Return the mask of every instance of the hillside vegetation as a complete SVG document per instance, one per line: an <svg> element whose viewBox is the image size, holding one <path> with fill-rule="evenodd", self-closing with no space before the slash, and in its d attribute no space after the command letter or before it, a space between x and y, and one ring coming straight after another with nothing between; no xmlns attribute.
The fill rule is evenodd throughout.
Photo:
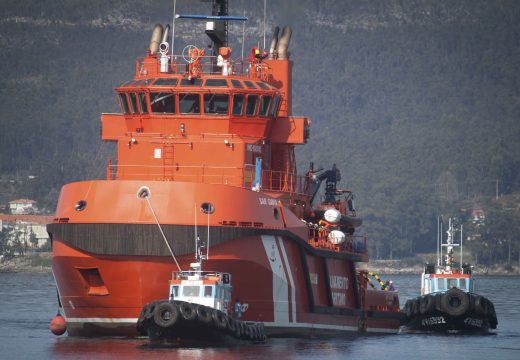
<svg viewBox="0 0 520 360"><path fill-rule="evenodd" d="M437 215L454 216L474 238L469 244L478 262L516 262L520 257L520 140L520 3L516 1L448 1L424 0L352 1L294 0L277 2L268 0L268 29L276 25L291 25L294 31L290 49L294 63L293 109L295 114L309 116L312 120L311 141L298 151L300 173L304 173L310 161L329 168L335 162L342 172L343 186L355 190L358 210L365 222L358 232L369 236L372 258L402 258L435 249ZM133 76L135 57L144 56L153 23L172 23L172 1L3 0L0 4L0 120L3 128L0 134L0 204L18 197L35 198L49 213L54 210L60 187L67 182L102 176L107 159L114 156L114 148L99 139L99 113L119 111L113 89ZM246 48L262 42L263 2L230 0L230 13L249 16L246 32ZM187 23L179 23L176 32L179 36L177 51L186 43L206 46L208 39L189 30ZM178 0L178 12L209 12L208 4ZM486 213L486 222L478 226L467 220L473 207L483 207ZM241 25L232 25L232 47L240 53Z"/></svg>

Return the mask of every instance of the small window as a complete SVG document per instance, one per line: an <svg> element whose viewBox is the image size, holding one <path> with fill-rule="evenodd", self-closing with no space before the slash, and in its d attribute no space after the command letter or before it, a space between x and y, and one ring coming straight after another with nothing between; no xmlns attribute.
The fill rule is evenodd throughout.
<svg viewBox="0 0 520 360"><path fill-rule="evenodd" d="M256 82L257 86L258 86L263 89L267 89L266 90L270 89L268 85L262 82Z"/></svg>
<svg viewBox="0 0 520 360"><path fill-rule="evenodd" d="M119 97L121 108L124 114L128 114L130 113L129 110L127 99L125 94L124 93L120 93L122 94L119 94Z"/></svg>
<svg viewBox="0 0 520 360"><path fill-rule="evenodd" d="M459 288L463 290L469 290L467 289L466 288L466 279L462 278L458 281L460 281L460 285Z"/></svg>
<svg viewBox="0 0 520 360"><path fill-rule="evenodd" d="M227 115L229 107L229 94L204 94L204 112L207 114L214 114Z"/></svg>
<svg viewBox="0 0 520 360"><path fill-rule="evenodd" d="M446 290L446 279L442 278L439 278L437 284L437 291L442 291Z"/></svg>
<svg viewBox="0 0 520 360"><path fill-rule="evenodd" d="M448 289L450 289L454 287L457 287L457 279L448 279Z"/></svg>
<svg viewBox="0 0 520 360"><path fill-rule="evenodd" d="M204 289L204 297L212 297L213 293L213 286L205 286Z"/></svg>
<svg viewBox="0 0 520 360"><path fill-rule="evenodd" d="M249 81L244 81L244 85L245 84L247 88L252 89L256 89L256 88L253 82Z"/></svg>
<svg viewBox="0 0 520 360"><path fill-rule="evenodd" d="M258 98L258 96L256 95L248 95L246 107L246 116L253 116L255 115Z"/></svg>
<svg viewBox="0 0 520 360"><path fill-rule="evenodd" d="M146 94L144 93L138 93L139 105L140 105L141 113L144 114L148 114L148 110L146 100Z"/></svg>
<svg viewBox="0 0 520 360"><path fill-rule="evenodd" d="M228 85L226 80L224 79L207 79L205 83L205 86L210 87L227 87Z"/></svg>
<svg viewBox="0 0 520 360"><path fill-rule="evenodd" d="M271 108L270 116L272 117L276 117L278 112L280 102L281 98L278 95L274 97L273 104Z"/></svg>
<svg viewBox="0 0 520 360"><path fill-rule="evenodd" d="M199 286L183 286L183 288L182 295L185 297L196 297L200 296L200 290Z"/></svg>
<svg viewBox="0 0 520 360"><path fill-rule="evenodd" d="M175 93L159 92L155 93L150 93L150 101L151 109L152 113L159 114L175 114Z"/></svg>
<svg viewBox="0 0 520 360"><path fill-rule="evenodd" d="M179 295L179 286L173 286L172 289L172 294L174 297L178 297Z"/></svg>
<svg viewBox="0 0 520 360"><path fill-rule="evenodd" d="M160 78L154 81L153 86L176 86L178 82L178 79L176 78Z"/></svg>
<svg viewBox="0 0 520 360"><path fill-rule="evenodd" d="M200 114L200 98L199 94L191 93L179 93L179 106L181 114Z"/></svg>
<svg viewBox="0 0 520 360"><path fill-rule="evenodd" d="M180 86L201 86L202 82L202 79L196 78L192 78L191 80L186 78L182 78L181 81Z"/></svg>
<svg viewBox="0 0 520 360"><path fill-rule="evenodd" d="M233 97L233 115L235 115L239 116L243 115L244 95L245 94L235 94Z"/></svg>
<svg viewBox="0 0 520 360"><path fill-rule="evenodd" d="M262 96L260 104L259 115L262 117L266 117L268 116L269 108L271 103L272 97L270 96Z"/></svg>
<svg viewBox="0 0 520 360"><path fill-rule="evenodd" d="M242 83L238 80L231 80L231 82L234 88L243 88L243 87Z"/></svg>
<svg viewBox="0 0 520 360"><path fill-rule="evenodd" d="M137 98L135 93L129 93L130 103L131 110L133 114L138 114L139 112L137 106Z"/></svg>

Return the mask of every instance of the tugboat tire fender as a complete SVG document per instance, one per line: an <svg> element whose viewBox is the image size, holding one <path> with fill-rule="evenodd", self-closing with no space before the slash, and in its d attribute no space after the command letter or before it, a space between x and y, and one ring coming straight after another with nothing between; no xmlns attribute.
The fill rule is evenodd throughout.
<svg viewBox="0 0 520 360"><path fill-rule="evenodd" d="M227 316L223 313L221 311L215 310L217 311L213 311L212 316L215 326L219 329L226 329L227 325Z"/></svg>
<svg viewBox="0 0 520 360"><path fill-rule="evenodd" d="M157 304L156 302L145 305L144 312L143 316L145 320L149 320L153 318L154 316L154 310Z"/></svg>
<svg viewBox="0 0 520 360"><path fill-rule="evenodd" d="M430 295L426 295L422 297L421 297L419 301L419 311L421 315L424 315L430 313L434 310L435 306L435 299Z"/></svg>
<svg viewBox="0 0 520 360"><path fill-rule="evenodd" d="M210 308L207 307L202 305L198 305L196 311L198 320L203 323L206 324L210 324L212 321L212 316Z"/></svg>
<svg viewBox="0 0 520 360"><path fill-rule="evenodd" d="M441 302L441 307L443 311L452 316L460 316L464 314L468 310L469 306L469 299L468 295L461 290L456 288L452 288L446 293L442 295Z"/></svg>
<svg viewBox="0 0 520 360"><path fill-rule="evenodd" d="M418 299L414 299L413 301L412 299L411 310L411 315L414 316L419 315L419 301Z"/></svg>
<svg viewBox="0 0 520 360"><path fill-rule="evenodd" d="M155 306L154 313L154 322L160 327L164 328L168 328L174 325L178 319L179 315L179 310L175 303L164 302Z"/></svg>
<svg viewBox="0 0 520 360"><path fill-rule="evenodd" d="M226 317L227 323L227 328L230 334L235 335L237 331L237 326L236 322L233 318L229 317Z"/></svg>
<svg viewBox="0 0 520 360"><path fill-rule="evenodd" d="M195 307L192 303L186 302L181 302L179 305L179 310L181 315L184 320L189 321L195 320L197 317L197 312Z"/></svg>
<svg viewBox="0 0 520 360"><path fill-rule="evenodd" d="M474 307L476 312L484 316L488 316L489 312L489 306L488 302L486 298L481 296L476 296L474 300Z"/></svg>

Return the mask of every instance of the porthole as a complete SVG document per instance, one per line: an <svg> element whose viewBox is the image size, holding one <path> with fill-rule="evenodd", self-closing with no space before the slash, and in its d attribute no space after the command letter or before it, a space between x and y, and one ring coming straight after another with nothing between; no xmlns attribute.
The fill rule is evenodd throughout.
<svg viewBox="0 0 520 360"><path fill-rule="evenodd" d="M77 202L75 206L75 210L78 211L83 211L86 207L87 206L87 202L85 200L81 200Z"/></svg>
<svg viewBox="0 0 520 360"><path fill-rule="evenodd" d="M215 210L213 204L206 202L201 204L201 211L205 214L213 214Z"/></svg>
<svg viewBox="0 0 520 360"><path fill-rule="evenodd" d="M151 197L151 193L150 189L146 186L142 186L138 191L137 194L136 194L139 199L143 199L143 200L147 198Z"/></svg>

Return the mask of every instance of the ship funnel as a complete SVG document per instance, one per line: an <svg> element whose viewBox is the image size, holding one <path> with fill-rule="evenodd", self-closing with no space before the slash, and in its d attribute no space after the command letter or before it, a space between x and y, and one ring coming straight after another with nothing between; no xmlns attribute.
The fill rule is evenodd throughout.
<svg viewBox="0 0 520 360"><path fill-rule="evenodd" d="M169 24L165 26L164 31L162 37L161 43L167 43L169 39L170 24L169 26Z"/></svg>
<svg viewBox="0 0 520 360"><path fill-rule="evenodd" d="M163 36L163 28L161 24L156 24L154 27L151 38L149 48L151 54L154 54L158 52L161 40Z"/></svg>
<svg viewBox="0 0 520 360"><path fill-rule="evenodd" d="M280 60L284 60L288 59L288 53L287 49L288 49L292 33L292 29L288 26L285 26L282 31L282 34L278 42L277 49L278 55L278 59Z"/></svg>
<svg viewBox="0 0 520 360"><path fill-rule="evenodd" d="M269 60L273 60L275 57L275 52L277 47L278 41L279 28L277 25L274 30L273 36L271 42L269 53L269 57L268 58Z"/></svg>

